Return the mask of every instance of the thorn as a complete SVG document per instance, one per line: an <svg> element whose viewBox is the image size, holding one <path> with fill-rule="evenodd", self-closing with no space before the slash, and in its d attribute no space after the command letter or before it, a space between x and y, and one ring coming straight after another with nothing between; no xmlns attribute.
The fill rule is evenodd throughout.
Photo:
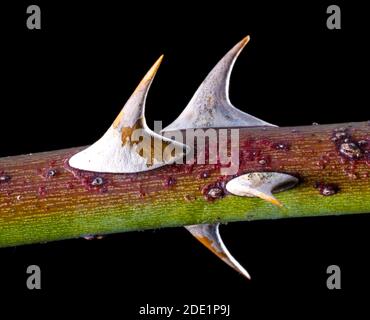
<svg viewBox="0 0 370 320"><path fill-rule="evenodd" d="M242 196L251 197L258 197L271 203L279 207L283 207L282 203L272 195L272 192L279 192L284 191L293 187L299 182L297 178L288 174L276 172L252 172L237 177L231 180L227 183L226 188L229 192L235 195Z"/></svg>
<svg viewBox="0 0 370 320"><path fill-rule="evenodd" d="M237 44L222 58L208 75L196 92L189 103L177 119L171 124L161 131L169 131L193 128L225 127L256 126L272 126L272 125L253 116L239 110L232 105L229 99L229 85L231 72L235 62L241 51L249 41L250 37L246 36Z"/></svg>
<svg viewBox="0 0 370 320"><path fill-rule="evenodd" d="M203 224L187 226L185 228L199 241L206 247L223 261L235 270L241 274L249 280L251 279L249 274L231 254L228 250L223 241L219 232L219 223L214 224Z"/></svg>
<svg viewBox="0 0 370 320"><path fill-rule="evenodd" d="M103 136L103 137L86 149L76 154L69 159L69 166L77 169L102 173L130 173L148 171L165 165L170 164L183 157L189 149L184 145L161 136L150 130L146 124L144 113L147 93L158 69L163 59L163 54L154 64L146 74L124 106L112 125Z"/></svg>

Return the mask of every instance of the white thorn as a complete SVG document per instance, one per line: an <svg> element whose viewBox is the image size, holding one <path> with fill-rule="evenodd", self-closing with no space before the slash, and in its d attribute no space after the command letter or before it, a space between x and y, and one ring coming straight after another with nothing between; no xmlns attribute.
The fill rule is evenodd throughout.
<svg viewBox="0 0 370 320"><path fill-rule="evenodd" d="M129 99L112 125L102 138L86 149L71 157L69 161L70 166L77 169L105 173L129 173L146 171L154 169L164 165L172 163L186 155L184 151L187 147L179 143L163 137L150 130L146 124L144 114L146 97L151 84L162 60L164 56L161 56L150 69Z"/></svg>
<svg viewBox="0 0 370 320"><path fill-rule="evenodd" d="M276 172L252 172L237 177L229 181L226 185L227 191L235 195L241 196L254 197L258 197L270 202L271 203L278 206L282 206L281 202L276 199L272 194L278 192L286 190L295 186L298 182L297 178L288 174Z"/></svg>
<svg viewBox="0 0 370 320"><path fill-rule="evenodd" d="M203 224L187 226L185 228L199 241L217 256L228 265L248 279L251 279L250 275L230 253L222 240L221 236L219 232L219 223L214 224Z"/></svg>
<svg viewBox="0 0 370 320"><path fill-rule="evenodd" d="M192 128L224 127L267 126L272 126L271 124L250 115L239 110L232 105L229 98L229 89L230 75L235 62L238 56L244 47L249 41L249 36L247 36L231 49L218 63L208 75L196 92L187 106L180 115L173 123L166 127L163 131L171 131Z"/></svg>

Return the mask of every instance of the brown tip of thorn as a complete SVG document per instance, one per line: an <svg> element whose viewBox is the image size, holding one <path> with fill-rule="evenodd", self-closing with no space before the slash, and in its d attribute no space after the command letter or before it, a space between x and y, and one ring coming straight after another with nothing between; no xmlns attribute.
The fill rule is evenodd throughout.
<svg viewBox="0 0 370 320"><path fill-rule="evenodd" d="M239 42L238 42L232 50L237 50L233 53L237 56L239 55L241 51L242 51L249 41L250 40L250 36L249 35L245 37Z"/></svg>
<svg viewBox="0 0 370 320"><path fill-rule="evenodd" d="M284 205L278 200L274 198L271 199L267 201L271 201L269 202L279 207L283 207Z"/></svg>
<svg viewBox="0 0 370 320"><path fill-rule="evenodd" d="M145 103L145 96L147 91L148 91L152 81L154 78L163 59L164 55L162 54L156 61L149 70L140 82L138 86L136 88L134 92L117 117L113 123L113 128L117 128L120 124L124 115L126 106L130 104L129 100L138 95ZM143 105L139 105L135 105L135 107L139 107L141 106L141 109L139 108L137 110L138 115L136 116L134 120L139 116L139 114L143 113L144 108Z"/></svg>
<svg viewBox="0 0 370 320"><path fill-rule="evenodd" d="M163 59L164 55L162 54L153 65L147 73L140 84L143 82L150 81L153 79L158 70L161 63Z"/></svg>
<svg viewBox="0 0 370 320"><path fill-rule="evenodd" d="M268 194L259 194L258 196L263 199L269 202L274 205L279 207L283 207L284 205L277 199L273 196Z"/></svg>
<svg viewBox="0 0 370 320"><path fill-rule="evenodd" d="M245 36L241 41L241 43L244 47L250 40L250 36L249 35Z"/></svg>

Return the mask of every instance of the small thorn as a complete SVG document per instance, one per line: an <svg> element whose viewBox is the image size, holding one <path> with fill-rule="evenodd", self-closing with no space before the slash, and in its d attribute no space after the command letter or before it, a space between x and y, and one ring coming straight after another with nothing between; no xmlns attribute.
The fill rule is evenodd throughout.
<svg viewBox="0 0 370 320"><path fill-rule="evenodd" d="M283 207L282 203L272 195L272 192L280 192L291 188L295 186L298 182L297 178L288 174L276 172L254 172L239 176L231 180L227 183L226 188L229 192L235 195L241 196L252 197L258 197L271 203L279 207Z"/></svg>
<svg viewBox="0 0 370 320"><path fill-rule="evenodd" d="M228 250L223 241L219 232L219 223L214 224L203 224L187 226L185 228L200 242L218 257L227 264L235 270L241 274L249 280L251 279L249 274L231 254Z"/></svg>

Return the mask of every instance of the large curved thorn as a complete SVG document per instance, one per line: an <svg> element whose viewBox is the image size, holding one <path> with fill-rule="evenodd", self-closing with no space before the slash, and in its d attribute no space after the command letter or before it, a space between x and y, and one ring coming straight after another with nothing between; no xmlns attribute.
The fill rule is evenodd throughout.
<svg viewBox="0 0 370 320"><path fill-rule="evenodd" d="M229 99L229 84L231 71L238 56L244 47L249 41L249 35L237 44L223 57L209 74L200 86L185 109L175 121L162 131L171 131L192 128L225 127L265 126L271 124L250 115L239 110L232 105Z"/></svg>
<svg viewBox="0 0 370 320"><path fill-rule="evenodd" d="M271 194L286 190L295 186L298 182L297 178L288 174L276 172L252 172L237 177L229 181L226 185L227 191L235 195L241 196L254 197L258 197L280 207L284 205Z"/></svg>
<svg viewBox="0 0 370 320"><path fill-rule="evenodd" d="M231 254L226 247L223 242L219 232L219 223L214 224L202 224L196 225L186 226L186 228L191 234L216 255L223 261L248 279L250 279L250 275L239 263Z"/></svg>
<svg viewBox="0 0 370 320"><path fill-rule="evenodd" d="M125 105L112 125L102 138L86 149L71 157L68 164L73 168L90 171L112 173L130 173L150 170L176 161L184 156L186 147L178 142L167 139L151 131L146 124L144 114L146 97L151 84L162 60L164 56L161 56L150 69L140 83Z"/></svg>

